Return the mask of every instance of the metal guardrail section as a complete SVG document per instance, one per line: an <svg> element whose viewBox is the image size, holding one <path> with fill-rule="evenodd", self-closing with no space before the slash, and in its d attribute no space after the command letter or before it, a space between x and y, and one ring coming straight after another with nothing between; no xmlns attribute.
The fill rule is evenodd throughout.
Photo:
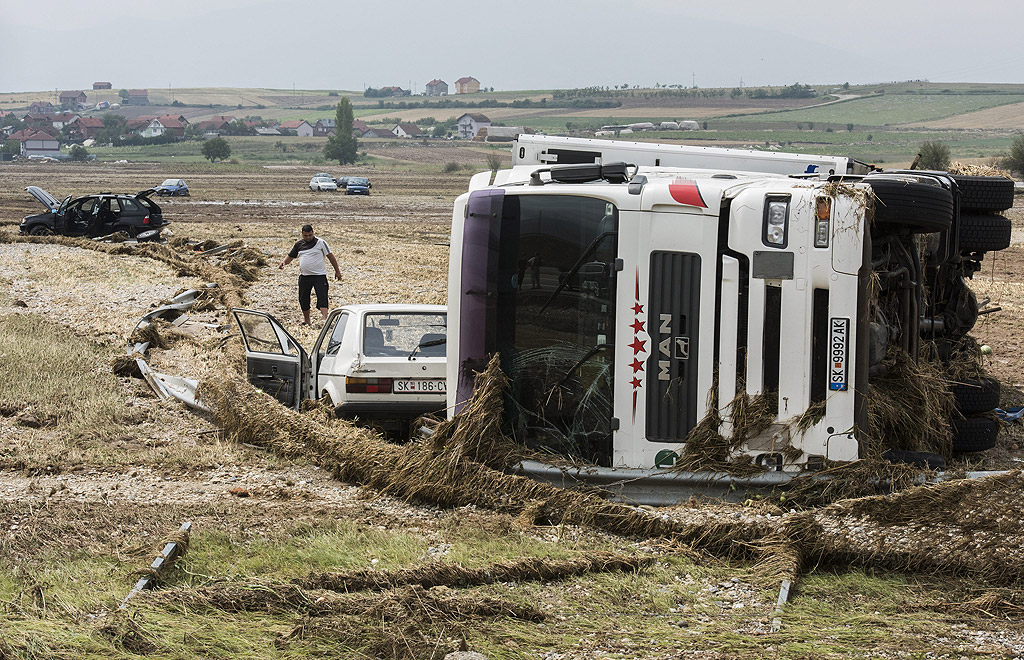
<svg viewBox="0 0 1024 660"><path fill-rule="evenodd" d="M664 506L679 504L695 497L735 502L742 502L752 495L785 490L793 479L806 476L806 473L769 472L748 476L737 476L719 472L679 472L661 469L609 468L592 466L560 467L533 461L524 461L516 465L515 472L542 482L565 488L599 488L609 494L610 500L639 505ZM939 473L931 482L937 482L955 478L981 478L1005 473L1002 471L978 471L955 476ZM828 475L811 475L812 479L829 479ZM918 483L926 483L923 477Z"/></svg>

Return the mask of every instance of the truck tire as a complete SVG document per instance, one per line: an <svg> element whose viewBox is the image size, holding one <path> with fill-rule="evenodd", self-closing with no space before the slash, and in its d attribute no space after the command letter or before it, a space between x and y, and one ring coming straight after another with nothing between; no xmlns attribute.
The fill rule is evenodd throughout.
<svg viewBox="0 0 1024 660"><path fill-rule="evenodd" d="M41 225L37 225L32 227L28 234L35 236L46 236L53 235L54 231L48 227Z"/></svg>
<svg viewBox="0 0 1024 660"><path fill-rule="evenodd" d="M996 442L999 426L997 421L988 417L968 417L961 420L954 420L952 426L953 430L952 451L963 453L984 451L993 448Z"/></svg>
<svg viewBox="0 0 1024 660"><path fill-rule="evenodd" d="M951 192L939 186L915 181L911 178L897 175L889 176L866 176L864 182L870 184L876 198L875 211L875 223L880 224L897 226L909 228L913 233L929 233L943 231L950 227L953 216L953 202Z"/></svg>
<svg viewBox="0 0 1024 660"><path fill-rule="evenodd" d="M968 215L964 214L960 216L959 233L959 250L963 253L997 251L1007 248L1010 244L1012 227L1009 219L999 215Z"/></svg>
<svg viewBox="0 0 1024 660"><path fill-rule="evenodd" d="M971 212L1000 211L1012 208L1014 201L1014 182L1006 177L998 176L967 176L955 175L951 176L957 184L960 192L960 205L961 211Z"/></svg>
<svg viewBox="0 0 1024 660"><path fill-rule="evenodd" d="M990 411L999 405L1000 393L1000 384L998 380L986 377L975 380L968 380L950 383L949 388L954 397L956 407L964 416L968 415Z"/></svg>

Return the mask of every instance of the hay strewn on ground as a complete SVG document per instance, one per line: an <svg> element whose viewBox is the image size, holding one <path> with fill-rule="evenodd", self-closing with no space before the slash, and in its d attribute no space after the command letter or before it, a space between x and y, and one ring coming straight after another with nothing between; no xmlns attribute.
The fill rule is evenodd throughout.
<svg viewBox="0 0 1024 660"><path fill-rule="evenodd" d="M240 440L260 445L286 456L304 455L343 479L363 484L396 496L448 506L476 505L562 523L589 526L621 535L664 538L725 557L745 557L775 565L775 575L792 575L800 565L836 563L884 567L896 570L968 574L1006 584L1016 583L1024 570L1024 528L1012 513L1021 510L1024 476L1021 472L980 480L958 481L913 488L893 495L859 498L816 509L778 513L772 516L729 518L702 516L697 508L690 515L661 515L606 501L595 494L560 489L489 468L472 457L472 447L483 447L484 453L501 444L496 420L500 420L501 375L495 359L478 379L476 395L468 408L475 416L446 426L446 442L411 443L403 453L367 431L342 423L324 424L268 403L268 397L232 373L205 386L216 403L217 420Z"/></svg>

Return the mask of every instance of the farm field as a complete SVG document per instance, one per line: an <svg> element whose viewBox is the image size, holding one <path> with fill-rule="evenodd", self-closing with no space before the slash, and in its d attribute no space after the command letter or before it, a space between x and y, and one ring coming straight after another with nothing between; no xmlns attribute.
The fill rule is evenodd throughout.
<svg viewBox="0 0 1024 660"><path fill-rule="evenodd" d="M672 658L1012 658L1024 655L1024 629L1017 583L846 561L806 566L783 613L774 612L779 585L772 566L677 538L610 531L589 520L557 520L543 503L486 505L467 499L455 503L383 490L320 465L315 452L281 454L213 419L156 399L142 380L111 373L139 316L182 289L203 286L212 274L235 289L239 304L272 313L307 347L318 329L302 328L294 294L296 271L275 268L307 221L333 246L344 278L331 284L331 305L368 302L445 302L451 204L486 160L487 146L438 147L389 141L365 145L377 165L346 168L289 162L221 164L169 161L76 164L0 163L0 552L0 658L437 658L461 648L499 659ZM225 263L186 254L169 262L156 251L96 247L87 241L21 240L14 236L20 218L41 208L22 189L37 184L59 197L103 190L141 191L172 175L187 179L193 195L159 200L177 240L243 241L267 258L251 283L228 277ZM1003 383L1004 406L1024 403L1024 203L1017 197L1013 245L987 261L970 286L1002 311L984 316L973 334L994 349L986 367ZM203 379L238 366L239 341L223 303L194 315L204 326L191 335L167 333L168 344L149 352L154 369ZM788 515L789 503L761 501L742 504L691 504L659 510L658 519L677 522L742 520L753 525ZM157 588L117 608L144 568L184 520L194 523L187 554ZM414 454L412 445L385 445L342 422L280 410L265 411L283 429L311 428L399 456ZM374 192L368 198L310 192L305 184L318 169L371 177ZM1002 431L998 447L958 467L1017 468L1024 434L1016 425ZM1019 565L1021 543L1004 520L1006 556ZM448 161L475 167L451 173L439 171ZM887 526L910 538L915 532L892 519ZM855 537L855 517L837 523ZM1002 504L1018 510L1019 497Z"/></svg>
<svg viewBox="0 0 1024 660"><path fill-rule="evenodd" d="M628 139L815 153L838 152L864 161L896 167L908 166L924 141L941 141L950 148L953 160L987 163L1006 154L1014 135L1024 129L1024 85L906 82L864 86L818 85L815 97L789 98L778 96L780 88L762 90L716 89L666 89L503 90L463 96L368 98L358 91L221 88L150 89L151 106L123 106L115 111L129 118L167 113L182 114L192 123L219 115L280 121L302 119L315 123L318 119L333 118L339 98L350 98L356 117L378 127L390 127L399 122L448 122L467 112L483 113L498 125L523 126L539 132L589 137L603 125L695 119L702 125L701 131L636 133ZM322 165L323 138L231 138L233 159L241 163ZM91 147L89 152L105 161L200 163L200 143L193 142L135 147ZM423 159L402 160L400 149L366 139L359 150L368 152L362 165L425 168ZM51 99L53 92L0 93L0 111L18 111L32 101ZM90 101L118 101L117 90L87 91ZM450 151L453 157L442 162L469 163L473 152ZM103 116L103 111L88 111L94 116Z"/></svg>
<svg viewBox="0 0 1024 660"><path fill-rule="evenodd" d="M843 125L850 123L861 126L890 126L917 123L948 118L953 116L1021 102L1024 98L1024 94L968 94L958 95L936 94L885 94L860 97L811 108L773 112L761 118L774 123L806 122L810 121ZM722 121L743 121L745 117L735 116Z"/></svg>

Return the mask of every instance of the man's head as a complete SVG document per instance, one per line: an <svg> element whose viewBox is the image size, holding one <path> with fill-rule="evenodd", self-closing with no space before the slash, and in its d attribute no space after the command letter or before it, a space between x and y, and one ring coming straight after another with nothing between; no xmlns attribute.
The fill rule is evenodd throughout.
<svg viewBox="0 0 1024 660"><path fill-rule="evenodd" d="M309 224L307 224L302 226L301 231L303 240L308 241L312 240L314 237L313 227Z"/></svg>

